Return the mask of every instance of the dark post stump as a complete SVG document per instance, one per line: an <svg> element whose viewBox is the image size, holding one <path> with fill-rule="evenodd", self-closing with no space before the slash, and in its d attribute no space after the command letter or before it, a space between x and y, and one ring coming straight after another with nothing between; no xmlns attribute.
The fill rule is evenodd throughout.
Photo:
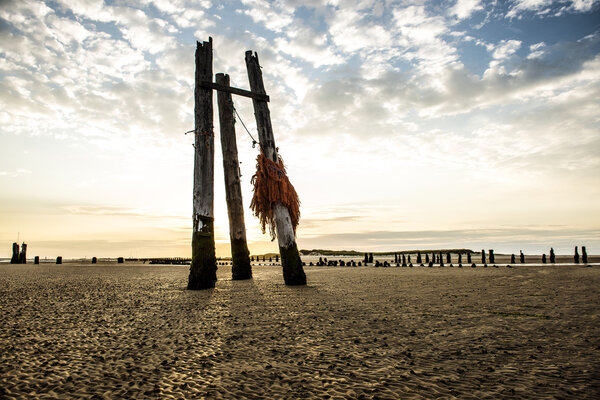
<svg viewBox="0 0 600 400"><path fill-rule="evenodd" d="M555 263L555 254L553 248L551 248L550 251L550 261L551 263Z"/></svg>
<svg viewBox="0 0 600 400"><path fill-rule="evenodd" d="M542 254L542 263L545 264L546 264L547 260L546 258L546 254L544 254L546 253Z"/></svg>
<svg viewBox="0 0 600 400"><path fill-rule="evenodd" d="M40 264L40 260L39 256L35 256L34 259L34 264Z"/></svg>
<svg viewBox="0 0 600 400"><path fill-rule="evenodd" d="M19 247L18 243L14 242L12 246L12 253L11 264L18 264L19 262Z"/></svg>
<svg viewBox="0 0 600 400"><path fill-rule="evenodd" d="M490 249L489 252L489 260L490 264L494 264L495 262L495 257L493 249Z"/></svg>
<svg viewBox="0 0 600 400"><path fill-rule="evenodd" d="M120 264L124 263L124 258L122 257L118 257L117 262Z"/></svg>
<svg viewBox="0 0 600 400"><path fill-rule="evenodd" d="M586 248L585 246L582 246L582 262L585 264L589 263L588 262L588 257L587 253Z"/></svg>
<svg viewBox="0 0 600 400"><path fill-rule="evenodd" d="M525 256L523 252L521 250L520 252L520 263L523 263L521 264L525 263Z"/></svg>
<svg viewBox="0 0 600 400"><path fill-rule="evenodd" d="M422 257L420 252L418 252L417 255L417 261L415 261L419 264L423 263L422 262Z"/></svg>
<svg viewBox="0 0 600 400"><path fill-rule="evenodd" d="M579 261L580 257L578 251L578 247L576 246L575 245L574 262L575 264L579 264Z"/></svg>
<svg viewBox="0 0 600 400"><path fill-rule="evenodd" d="M486 255L485 250L482 249L481 254L481 262L482 264L486 264Z"/></svg>
<svg viewBox="0 0 600 400"><path fill-rule="evenodd" d="M97 262L97 257L92 257L91 262L92 264L96 264Z"/></svg>
<svg viewBox="0 0 600 400"><path fill-rule="evenodd" d="M58 256L56 259L56 264L62 264L62 256Z"/></svg>
<svg viewBox="0 0 600 400"><path fill-rule="evenodd" d="M26 243L22 243L21 247L21 251L19 255L19 264L26 264L27 260L26 259L27 245Z"/></svg>

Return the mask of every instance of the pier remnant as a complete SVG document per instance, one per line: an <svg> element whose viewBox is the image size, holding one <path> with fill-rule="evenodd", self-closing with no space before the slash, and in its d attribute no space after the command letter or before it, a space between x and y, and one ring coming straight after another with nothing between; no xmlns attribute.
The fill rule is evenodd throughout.
<svg viewBox="0 0 600 400"><path fill-rule="evenodd" d="M195 91L194 95L195 103L194 115L195 119L195 141L193 203L192 257L187 288L195 290L213 288L217 279L216 274L217 269L215 252L214 231L214 140L213 117L213 100L212 89L202 87L201 82L212 82L212 63L213 59L212 48L212 38L207 42L197 43L195 57Z"/></svg>
<svg viewBox="0 0 600 400"><path fill-rule="evenodd" d="M62 256L58 256L56 259L56 264L62 264Z"/></svg>
<svg viewBox="0 0 600 400"><path fill-rule="evenodd" d="M27 261L26 256L27 248L27 244L23 242L21 246L21 250L19 254L19 264L26 264Z"/></svg>
<svg viewBox="0 0 600 400"><path fill-rule="evenodd" d="M10 264L18 264L19 262L19 246L17 242L14 242L12 245L12 255Z"/></svg>
<svg viewBox="0 0 600 400"><path fill-rule="evenodd" d="M34 259L34 264L36 264L36 265L40 263L40 259L39 256L35 256Z"/></svg>
<svg viewBox="0 0 600 400"><path fill-rule="evenodd" d="M575 245L574 256L574 262L575 264L579 264L580 258L578 251L578 247L576 246Z"/></svg>
<svg viewBox="0 0 600 400"><path fill-rule="evenodd" d="M551 263L555 263L555 254L553 248L550 249L550 254L549 258Z"/></svg>
<svg viewBox="0 0 600 400"><path fill-rule="evenodd" d="M285 285L306 285L306 278L297 246L295 236L295 227L291 218L290 210L280 202L274 202L271 207L278 241ZM269 108L266 101L252 98L261 151L267 160L277 165L281 164L276 145L272 128ZM251 92L266 95L261 70L257 53L248 50L245 54L246 65Z"/></svg>
<svg viewBox="0 0 600 400"><path fill-rule="evenodd" d="M227 209L229 220L230 243L232 258L232 280L252 279L252 273L246 236L241 185L241 176L235 130L234 107L231 94L224 91L217 91L221 144L222 150ZM230 76L219 72L216 76L216 83L225 87L230 87Z"/></svg>
<svg viewBox="0 0 600 400"><path fill-rule="evenodd" d="M490 264L494 264L495 262L495 258L494 251L493 249L489 249L489 260Z"/></svg>
<svg viewBox="0 0 600 400"><path fill-rule="evenodd" d="M582 262L585 264L589 263L588 262L588 257L587 253L586 248L585 246L582 246Z"/></svg>

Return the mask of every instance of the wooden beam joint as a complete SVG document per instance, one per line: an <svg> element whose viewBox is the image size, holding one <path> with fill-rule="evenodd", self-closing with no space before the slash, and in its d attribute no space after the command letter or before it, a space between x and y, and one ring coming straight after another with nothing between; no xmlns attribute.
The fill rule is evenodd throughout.
<svg viewBox="0 0 600 400"><path fill-rule="evenodd" d="M218 91L225 92L246 97L252 98L260 101L269 102L270 100L268 95L228 86L225 86L217 83L209 82L200 82L199 86L204 89L213 89Z"/></svg>

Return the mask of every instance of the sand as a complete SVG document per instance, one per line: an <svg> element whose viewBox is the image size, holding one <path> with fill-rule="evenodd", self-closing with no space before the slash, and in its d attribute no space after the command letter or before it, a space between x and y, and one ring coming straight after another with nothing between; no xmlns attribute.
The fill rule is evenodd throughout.
<svg viewBox="0 0 600 400"><path fill-rule="evenodd" d="M230 281L230 268L219 267L217 288L209 291L186 291L187 267L131 264L0 265L0 399L26 398L258 398L388 399L409 398L558 398L591 399L600 397L600 266L522 266L494 268L355 268L307 267L308 287L283 286L280 267L255 267L253 281Z"/></svg>

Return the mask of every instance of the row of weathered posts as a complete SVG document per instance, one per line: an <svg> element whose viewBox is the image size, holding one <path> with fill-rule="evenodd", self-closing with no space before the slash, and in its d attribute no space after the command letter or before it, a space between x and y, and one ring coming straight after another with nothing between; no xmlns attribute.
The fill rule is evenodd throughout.
<svg viewBox="0 0 600 400"><path fill-rule="evenodd" d="M232 257L232 276L234 280L252 278L252 273L246 237L240 180L240 173L235 132L234 110L231 94L252 98L259 139L260 149L267 158L277 163L279 159L273 133L268 105L269 98L266 94L263 82L261 69L257 54L249 50L244 54L250 87L250 91L231 87L228 75L222 73L216 74L216 82L211 81L213 77L212 62L212 38L207 42L197 43L195 58L195 143L193 203L192 257L188 282L188 289L207 289L215 286L217 265L215 252L214 229L214 140L213 117L213 90L217 90L221 139ZM279 202L271 205L281 257L284 280L287 285L302 285L306 283L306 278L296 243L295 234L288 209Z"/></svg>
<svg viewBox="0 0 600 400"><path fill-rule="evenodd" d="M425 264L439 264L443 265L445 253L446 262L450 265L452 252L445 252L439 251L438 254L431 252L431 262L429 257L429 253L425 253ZM588 256L586 246L581 246L581 258L577 246L575 246L573 260L575 264L580 264L580 258L582 263L588 264ZM394 253L394 263L404 266L412 263L410 254L404 254ZM485 264L489 263L492 264L496 262L495 257L494 250L490 249L487 253L482 248L481 253L481 263ZM367 265L374 262L374 257L373 253L364 253L363 263ZM550 263L556 263L556 256L552 247L549 253L549 259ZM416 264L423 264L423 258L421 252L417 250L416 257ZM519 263L525 263L525 255L521 249L519 256ZM472 264L472 252L466 252L467 259L467 263ZM547 264L548 258L544 252L541 258L543 264ZM462 252L455 252L458 257L458 264L462 263ZM511 263L516 264L516 255L511 253Z"/></svg>

